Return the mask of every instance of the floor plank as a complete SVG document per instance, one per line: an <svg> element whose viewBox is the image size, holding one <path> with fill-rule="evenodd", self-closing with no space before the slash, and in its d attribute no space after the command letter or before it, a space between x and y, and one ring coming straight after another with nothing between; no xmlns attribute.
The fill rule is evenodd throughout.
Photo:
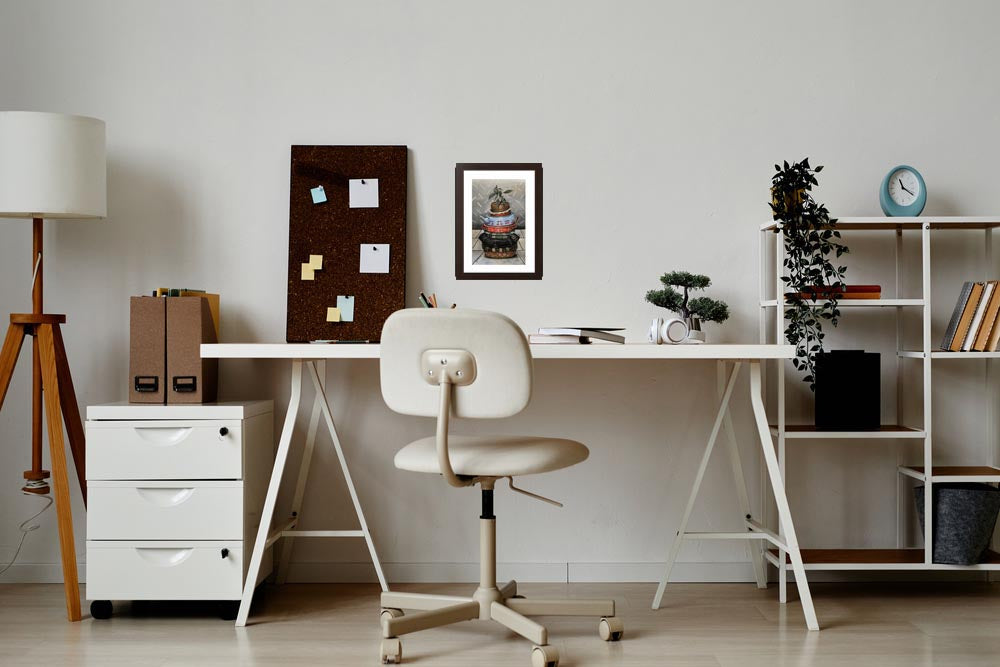
<svg viewBox="0 0 1000 667"><path fill-rule="evenodd" d="M542 618L562 656L561 667L670 665L684 667L863 666L999 664L1000 636L995 621L1000 613L1000 587L988 583L813 584L822 633L807 632L794 593L786 606L776 604L776 587L761 591L748 584L672 584L659 611L650 610L654 584L522 584L519 591L527 596L612 597L626 624L626 640L608 644L597 639L596 619ZM213 606L190 603L118 603L112 620L69 623L64 620L62 587L58 585L0 584L0 664L27 663L159 667L198 665L376 665L379 639L377 586L364 584L292 585L262 588L246 629L217 619ZM493 624L472 622L403 637L405 664L454 666L476 664L500 667L530 665L530 643ZM470 585L399 585L398 590L466 595Z"/></svg>

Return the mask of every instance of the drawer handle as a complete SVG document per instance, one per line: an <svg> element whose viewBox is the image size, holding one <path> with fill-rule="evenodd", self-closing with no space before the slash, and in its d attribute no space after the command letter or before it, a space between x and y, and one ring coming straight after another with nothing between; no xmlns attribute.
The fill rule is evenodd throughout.
<svg viewBox="0 0 1000 667"><path fill-rule="evenodd" d="M189 436L193 429L190 427L135 427L136 433L143 439L152 444L159 446L172 446L181 442Z"/></svg>
<svg viewBox="0 0 1000 667"><path fill-rule="evenodd" d="M171 507L179 505L185 502L193 495L194 488L160 488L143 487L135 489L139 496L152 505L159 507Z"/></svg>
<svg viewBox="0 0 1000 667"><path fill-rule="evenodd" d="M184 562L193 552L193 548L170 548L148 547L136 547L135 550L139 556L149 563L161 567L174 567Z"/></svg>

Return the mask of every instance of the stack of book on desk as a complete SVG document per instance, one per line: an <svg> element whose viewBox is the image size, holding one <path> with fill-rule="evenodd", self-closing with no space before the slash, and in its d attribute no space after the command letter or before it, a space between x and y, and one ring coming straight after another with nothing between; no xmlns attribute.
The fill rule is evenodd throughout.
<svg viewBox="0 0 1000 667"><path fill-rule="evenodd" d="M584 328L559 327L555 328L539 328L538 333L529 335L529 342L533 344L590 344L593 339L622 344L626 341L624 336L610 332L621 331L621 328L610 328L590 327Z"/></svg>
<svg viewBox="0 0 1000 667"><path fill-rule="evenodd" d="M820 286L810 287L801 292L795 293L787 293L786 297L797 297L803 299L809 299L824 300L829 297L834 296L841 300L881 299L881 285L845 285L839 289L828 286Z"/></svg>
<svg viewBox="0 0 1000 667"><path fill-rule="evenodd" d="M986 282L965 282L962 289L940 347L944 350L959 352L963 351L996 352L1000 341L1000 327L997 320L1000 309L1000 287L997 280Z"/></svg>

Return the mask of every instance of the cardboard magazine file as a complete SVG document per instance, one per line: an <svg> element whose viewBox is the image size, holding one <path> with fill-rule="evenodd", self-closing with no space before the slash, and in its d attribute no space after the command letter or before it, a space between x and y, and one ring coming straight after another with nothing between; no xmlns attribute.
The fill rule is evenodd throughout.
<svg viewBox="0 0 1000 667"><path fill-rule="evenodd" d="M129 373L129 402L164 404L166 400L166 315L165 298L144 296L130 298L130 350Z"/></svg>
<svg viewBox="0 0 1000 667"><path fill-rule="evenodd" d="M166 310L166 370L167 384L166 388L167 404L190 404L217 401L218 359L203 359L200 354L200 346L204 343L217 343L216 328L209 299L199 296L164 297Z"/></svg>

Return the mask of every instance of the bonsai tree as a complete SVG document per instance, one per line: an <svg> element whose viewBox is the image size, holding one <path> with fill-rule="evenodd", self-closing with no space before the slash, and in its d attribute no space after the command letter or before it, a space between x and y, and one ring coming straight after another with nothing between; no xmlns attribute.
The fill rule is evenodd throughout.
<svg viewBox="0 0 1000 667"><path fill-rule="evenodd" d="M816 202L811 194L812 187L819 184L815 176L823 167L811 168L806 157L800 163L776 165L772 179L771 200L772 217L776 221L775 232L783 234L785 276L781 277L786 289L784 300L778 295L779 307L784 307L784 316L787 323L784 333L788 343L796 345L795 369L805 372L803 379L815 391L815 356L823 351L823 321L836 327L841 313L838 308L839 294L844 290L845 266L834 266L829 257L838 258L849 251L826 207Z"/></svg>
<svg viewBox="0 0 1000 667"><path fill-rule="evenodd" d="M491 201L491 210L497 212L509 209L509 204L504 195L511 193L512 189L501 189L497 184L489 194L489 197Z"/></svg>
<svg viewBox="0 0 1000 667"><path fill-rule="evenodd" d="M723 322L730 316L727 303L704 296L690 299L689 290L704 290L712 284L708 276L682 271L667 272L659 278L664 287L661 289L648 291L644 300L654 305L675 312L683 318L695 317L708 322ZM676 288L681 288L680 293Z"/></svg>

